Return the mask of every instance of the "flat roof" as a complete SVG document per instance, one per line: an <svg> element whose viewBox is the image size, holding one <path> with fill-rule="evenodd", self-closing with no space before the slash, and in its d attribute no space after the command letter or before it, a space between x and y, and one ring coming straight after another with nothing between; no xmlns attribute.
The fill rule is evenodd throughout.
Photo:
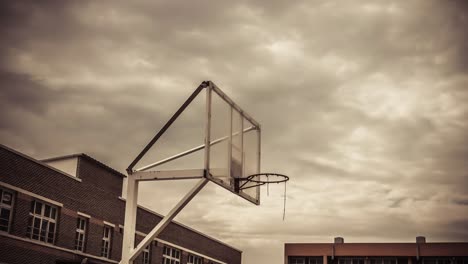
<svg viewBox="0 0 468 264"><path fill-rule="evenodd" d="M421 256L423 257L434 256L468 256L468 242L431 242L429 243L285 243L284 247L285 251L285 256L369 256L411 256L416 257Z"/></svg>

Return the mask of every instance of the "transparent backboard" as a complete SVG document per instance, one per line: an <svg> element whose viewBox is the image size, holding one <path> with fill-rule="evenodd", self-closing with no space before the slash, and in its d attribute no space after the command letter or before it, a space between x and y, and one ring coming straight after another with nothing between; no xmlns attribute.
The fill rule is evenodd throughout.
<svg viewBox="0 0 468 264"><path fill-rule="evenodd" d="M256 183L245 182L246 177L260 172L260 146L261 132L259 124L249 116L219 89L213 84L206 92L211 93L207 102L210 114L209 131L208 135L210 143L208 148L204 151L209 151L209 155L208 169L209 173L208 178L213 182L223 187L249 201L256 204L260 204L260 190Z"/></svg>
<svg viewBox="0 0 468 264"><path fill-rule="evenodd" d="M152 180L195 179L204 177L228 190L257 205L260 203L260 190L258 184L246 181L247 177L260 172L260 153L261 131L259 123L252 118L236 104L211 81L204 81L191 95L146 146L129 166L126 170L133 175L137 174L137 181ZM137 169L133 167L142 160L143 163L152 162ZM187 111L185 115L181 115L190 104L192 111ZM204 94L200 91L206 91L205 101L199 96ZM202 140L206 142L197 146L196 140ZM157 161L153 163L155 156Z"/></svg>

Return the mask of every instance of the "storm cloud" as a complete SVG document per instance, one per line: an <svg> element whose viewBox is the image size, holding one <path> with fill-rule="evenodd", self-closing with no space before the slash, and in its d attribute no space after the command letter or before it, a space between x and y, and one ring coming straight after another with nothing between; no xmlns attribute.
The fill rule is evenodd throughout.
<svg viewBox="0 0 468 264"><path fill-rule="evenodd" d="M262 206L255 207L211 183L181 214L177 220L244 250L245 263L282 263L283 242L331 242L334 236L344 236L347 242L413 241L416 235L426 235L429 241L453 241L468 240L468 45L468 6L466 1L376 1L359 0L353 1L3 1L0 5L0 108L1 112L0 133L2 143L39 159L79 152L84 152L122 171L202 80L211 80L263 125L262 170L282 172L291 176L287 191L286 221L282 221L283 188L272 186L269 196L262 195ZM152 183L142 188L141 203L162 213L167 212L193 183ZM196 105L166 137L169 153L184 149L183 143L198 145L204 137L186 132L199 127Z"/></svg>

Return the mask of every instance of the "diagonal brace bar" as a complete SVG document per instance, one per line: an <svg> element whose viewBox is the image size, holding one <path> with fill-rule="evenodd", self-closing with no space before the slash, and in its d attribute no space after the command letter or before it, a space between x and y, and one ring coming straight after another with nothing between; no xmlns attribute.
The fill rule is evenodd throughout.
<svg viewBox="0 0 468 264"><path fill-rule="evenodd" d="M132 162L128 167L127 170L128 173L131 174L133 170L133 168L141 159L154 144L166 131L179 116L196 97L200 92L200 91L205 88L210 84L206 81L203 81L191 95L182 105L166 124L164 126L153 138Z"/></svg>
<svg viewBox="0 0 468 264"><path fill-rule="evenodd" d="M132 250L129 256L130 263L135 260L135 259L143 250L145 248L153 241L155 237L159 235L164 229L175 217L193 198L197 194L198 194L208 182L209 180L203 177L190 191L190 192L185 195L178 203L151 231L138 245L135 249Z"/></svg>

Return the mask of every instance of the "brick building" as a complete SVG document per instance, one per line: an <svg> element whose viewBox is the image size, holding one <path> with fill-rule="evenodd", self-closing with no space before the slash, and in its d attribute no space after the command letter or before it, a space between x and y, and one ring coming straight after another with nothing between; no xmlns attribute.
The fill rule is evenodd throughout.
<svg viewBox="0 0 468 264"><path fill-rule="evenodd" d="M425 237L416 237L416 243L344 243L344 238L336 237L334 243L286 243L284 248L285 252L285 264L468 264L468 243L426 243Z"/></svg>
<svg viewBox="0 0 468 264"><path fill-rule="evenodd" d="M125 202L121 197L123 180L126 176L98 161L84 154L80 154L41 161L36 160L0 144L0 263L15 264L42 263L118 263L121 257ZM172 222L162 233L137 259L136 263L161 263L180 264L225 263L236 264L241 263L241 251L179 223ZM137 243L161 220L163 216L139 206L137 214Z"/></svg>

